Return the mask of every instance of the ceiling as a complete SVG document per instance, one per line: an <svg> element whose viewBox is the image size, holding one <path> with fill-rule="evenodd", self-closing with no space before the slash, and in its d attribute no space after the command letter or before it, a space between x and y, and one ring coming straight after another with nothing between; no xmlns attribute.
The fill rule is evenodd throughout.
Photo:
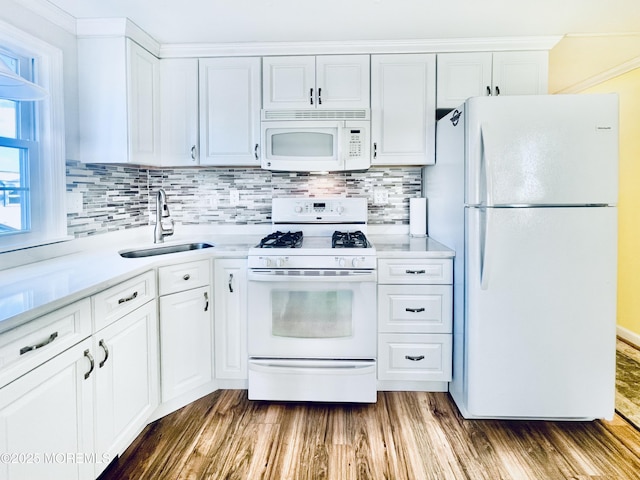
<svg viewBox="0 0 640 480"><path fill-rule="evenodd" d="M602 34L634 32L640 30L640 0L358 0L66 0L47 0L75 18L127 17L161 44L198 43L281 42L434 39L517 36L541 36L575 34Z"/></svg>

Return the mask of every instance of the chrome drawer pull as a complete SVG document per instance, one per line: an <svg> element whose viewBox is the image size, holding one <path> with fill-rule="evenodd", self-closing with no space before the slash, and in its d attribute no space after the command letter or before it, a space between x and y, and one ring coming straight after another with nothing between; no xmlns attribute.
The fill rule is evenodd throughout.
<svg viewBox="0 0 640 480"><path fill-rule="evenodd" d="M40 343L34 345L26 346L20 349L20 355L22 355L31 351L34 350L38 349L47 345L54 341L58 336L58 332L53 332L47 339Z"/></svg>
<svg viewBox="0 0 640 480"><path fill-rule="evenodd" d="M120 304L128 302L138 297L138 293L136 290L131 296L127 297L121 298L118 300L118 304Z"/></svg>
<svg viewBox="0 0 640 480"><path fill-rule="evenodd" d="M88 379L90 375L93 371L95 366L94 360L88 349L84 351L84 356L88 358L90 362L90 370L84 374L84 380Z"/></svg>
<svg viewBox="0 0 640 480"><path fill-rule="evenodd" d="M209 297L207 292L204 292L205 305L204 310L206 312L208 311L209 305Z"/></svg>
<svg viewBox="0 0 640 480"><path fill-rule="evenodd" d="M418 308L407 308L405 309L407 312L418 313L426 311L424 307L420 307Z"/></svg>
<svg viewBox="0 0 640 480"><path fill-rule="evenodd" d="M413 356L407 355L404 357L408 360L413 361L420 361L424 359L425 358L424 355L417 356Z"/></svg>
<svg viewBox="0 0 640 480"><path fill-rule="evenodd" d="M406 270L405 273L408 274L424 274L427 272L424 269L422 270Z"/></svg>
<svg viewBox="0 0 640 480"><path fill-rule="evenodd" d="M185 274L182 278L184 279L182 280L188 281L190 278L190 274Z"/></svg>
<svg viewBox="0 0 640 480"><path fill-rule="evenodd" d="M232 293L234 292L232 284L233 278L233 274L230 274L228 284L229 292Z"/></svg>
<svg viewBox="0 0 640 480"><path fill-rule="evenodd" d="M109 351L103 339L102 338L99 342L99 346L104 350L105 354L105 356L103 360L99 363L99 368L102 368L105 364L109 356Z"/></svg>

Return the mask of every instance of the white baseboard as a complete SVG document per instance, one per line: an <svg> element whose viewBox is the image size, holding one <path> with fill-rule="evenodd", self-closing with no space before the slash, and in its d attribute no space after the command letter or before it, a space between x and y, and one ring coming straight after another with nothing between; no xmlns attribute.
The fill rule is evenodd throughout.
<svg viewBox="0 0 640 480"><path fill-rule="evenodd" d="M640 335L630 330L625 328L618 325L617 328L617 336L629 343L630 343L639 348L640 348Z"/></svg>

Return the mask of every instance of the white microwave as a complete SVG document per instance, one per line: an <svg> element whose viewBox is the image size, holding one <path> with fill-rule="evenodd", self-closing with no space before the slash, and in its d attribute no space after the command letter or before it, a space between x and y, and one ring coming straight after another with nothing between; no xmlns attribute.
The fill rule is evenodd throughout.
<svg viewBox="0 0 640 480"><path fill-rule="evenodd" d="M370 166L370 123L368 110L354 111L263 111L261 123L261 168L276 171L309 172L325 172L359 170L367 170Z"/></svg>

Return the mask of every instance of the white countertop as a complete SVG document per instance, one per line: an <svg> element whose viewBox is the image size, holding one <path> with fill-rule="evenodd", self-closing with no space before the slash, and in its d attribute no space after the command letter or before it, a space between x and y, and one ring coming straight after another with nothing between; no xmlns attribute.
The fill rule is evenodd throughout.
<svg viewBox="0 0 640 480"><path fill-rule="evenodd" d="M122 258L118 252L126 249L152 247L152 229L148 227L123 231L75 240L52 246L0 255L0 264L4 269L0 270L0 333L16 327L46 313L115 285L127 279L161 265L185 262L205 258L242 258L270 229L270 225L255 226L211 227L182 227L181 234L166 240L165 245L196 242L213 243L213 248L141 258ZM454 251L427 237L413 238L406 234L375 234L370 230L369 237L380 257L423 257L450 258L454 256ZM17 265L25 260L32 263Z"/></svg>

